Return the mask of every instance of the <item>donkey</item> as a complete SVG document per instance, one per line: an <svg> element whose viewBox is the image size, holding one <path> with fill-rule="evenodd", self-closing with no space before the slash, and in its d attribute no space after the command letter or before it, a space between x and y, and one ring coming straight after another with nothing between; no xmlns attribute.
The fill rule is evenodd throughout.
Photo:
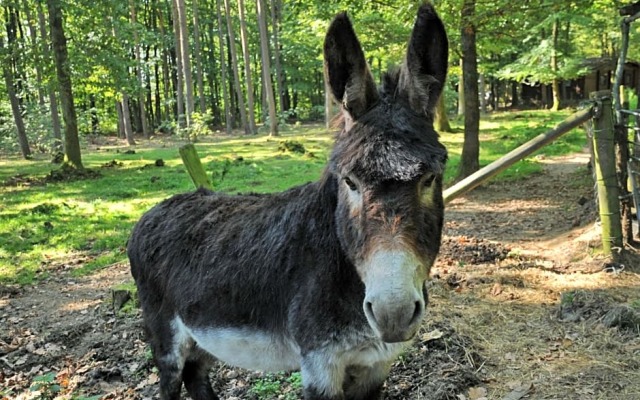
<svg viewBox="0 0 640 400"><path fill-rule="evenodd" d="M431 5L424 5L419 9L403 66L385 75L381 87L377 89L350 21L344 13L337 15L328 29L324 46L325 71L333 97L341 103L344 127L337 136L327 166L319 180L276 194L231 196L202 189L169 198L147 212L136 225L128 244L131 271L136 282L147 332L160 376L160 397L166 400L180 398L182 383L193 400L217 400L207 374L215 359L242 368L270 371L301 370L304 397L308 400L379 400L392 363L419 330L427 302L426 280L440 247L443 220L442 177L448 153L433 128L433 110L446 78L448 45L444 26Z"/></svg>

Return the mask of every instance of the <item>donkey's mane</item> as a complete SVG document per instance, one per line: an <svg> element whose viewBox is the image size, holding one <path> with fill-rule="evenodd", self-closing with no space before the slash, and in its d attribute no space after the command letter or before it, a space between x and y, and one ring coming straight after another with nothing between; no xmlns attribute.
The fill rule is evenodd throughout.
<svg viewBox="0 0 640 400"><path fill-rule="evenodd" d="M340 128L331 158L331 165L335 172L345 175L351 173L375 183L383 181L410 181L430 172L436 174L442 173L447 156L446 150L438 141L438 135L433 128L432 118L428 115L422 115L410 108L408 99L397 95L400 75L400 68L395 68L383 75L383 82L379 90L380 99L376 104L357 120L353 128L346 130L343 112L336 121Z"/></svg>

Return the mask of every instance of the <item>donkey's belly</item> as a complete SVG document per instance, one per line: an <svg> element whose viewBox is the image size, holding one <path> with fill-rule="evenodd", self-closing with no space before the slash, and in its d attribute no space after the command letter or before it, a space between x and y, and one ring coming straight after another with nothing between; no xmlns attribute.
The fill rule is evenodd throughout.
<svg viewBox="0 0 640 400"><path fill-rule="evenodd" d="M295 370L300 368L300 361L299 350L293 342L282 336L269 334L264 332L241 328L217 328L191 329L187 327L189 335L199 347L212 355L219 360L231 365L248 369L274 372L288 370Z"/></svg>

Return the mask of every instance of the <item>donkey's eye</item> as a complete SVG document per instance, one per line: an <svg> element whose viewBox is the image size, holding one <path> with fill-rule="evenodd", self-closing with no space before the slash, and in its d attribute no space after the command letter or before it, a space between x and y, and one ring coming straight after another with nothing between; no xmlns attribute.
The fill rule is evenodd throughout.
<svg viewBox="0 0 640 400"><path fill-rule="evenodd" d="M349 187L349 189L353 191L357 191L357 187L356 185L350 178L346 177L344 179L345 184Z"/></svg>
<svg viewBox="0 0 640 400"><path fill-rule="evenodd" d="M430 174L430 175L426 177L423 183L423 186L426 188L430 188L433 183L435 179L435 174Z"/></svg>

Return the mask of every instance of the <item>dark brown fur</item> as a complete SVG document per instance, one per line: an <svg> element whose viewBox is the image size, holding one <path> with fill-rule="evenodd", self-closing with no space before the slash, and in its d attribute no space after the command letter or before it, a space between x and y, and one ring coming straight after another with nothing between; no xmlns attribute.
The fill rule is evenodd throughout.
<svg viewBox="0 0 640 400"><path fill-rule="evenodd" d="M326 67L333 94L344 105L346 126L338 136L328 165L319 181L271 195L232 196L201 190L168 198L145 214L135 227L127 247L143 311L144 319L160 374L160 392L162 399L178 399L182 381L193 399L217 399L208 382L207 371L214 359L190 338L176 351L176 316L192 330L231 328L294 341L301 360L305 398L320 400L364 400L380 398L383 382L392 360L384 360L377 366L345 364L344 379L338 390L322 386L331 376L315 377L308 372L319 366L317 353L332 359L337 348L355 352L388 347L375 333L364 311L368 260L375 251L400 248L415 257L421 279L425 279L439 249L443 219L442 176L447 155L434 130L431 112L445 80L447 45L443 26L431 6L421 7L404 68L389 74L380 90L375 90L352 26L344 14L337 17L329 31L325 47ZM423 82L425 87L405 88L402 82ZM350 196L360 198L363 206L355 209ZM422 287L422 300L426 301L426 290ZM177 351L186 358L174 357Z"/></svg>

